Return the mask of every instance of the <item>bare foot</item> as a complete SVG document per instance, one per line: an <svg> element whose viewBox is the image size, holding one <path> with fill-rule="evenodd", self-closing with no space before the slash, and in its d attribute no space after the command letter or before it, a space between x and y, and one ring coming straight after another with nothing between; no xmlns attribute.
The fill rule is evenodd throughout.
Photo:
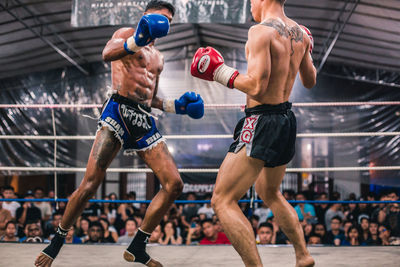
<svg viewBox="0 0 400 267"><path fill-rule="evenodd" d="M36 258L35 263L34 263L36 267L50 267L53 261L50 257L42 253L40 253L40 255Z"/></svg>
<svg viewBox="0 0 400 267"><path fill-rule="evenodd" d="M159 262L153 259L151 259L146 265L150 267L163 267L163 265ZM135 258L134 256L126 251L125 251L123 256L126 261L130 262L134 262Z"/></svg>
<svg viewBox="0 0 400 267"><path fill-rule="evenodd" d="M296 261L296 267L313 267L315 264L315 262L313 258L309 255L307 256L302 257L304 258L298 259Z"/></svg>

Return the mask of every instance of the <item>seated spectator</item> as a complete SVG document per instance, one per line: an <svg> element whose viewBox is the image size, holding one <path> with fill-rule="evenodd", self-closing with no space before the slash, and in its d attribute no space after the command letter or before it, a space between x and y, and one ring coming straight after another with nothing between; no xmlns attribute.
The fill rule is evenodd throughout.
<svg viewBox="0 0 400 267"><path fill-rule="evenodd" d="M273 230L275 234L276 238L276 244L290 244L290 243L287 237L280 228L274 216L267 219L267 222L272 224L273 226Z"/></svg>
<svg viewBox="0 0 400 267"><path fill-rule="evenodd" d="M197 217L197 213L199 208L197 204L193 203L187 203L189 204L185 204L182 210L181 222L184 227L189 228L190 228L192 221L193 218ZM195 193L188 193L186 197L186 200L189 201L196 201L197 199Z"/></svg>
<svg viewBox="0 0 400 267"><path fill-rule="evenodd" d="M5 234L4 235L0 237L0 242L19 242L19 238L16 236L17 230L17 223L16 225L15 221L8 221L6 224L5 230Z"/></svg>
<svg viewBox="0 0 400 267"><path fill-rule="evenodd" d="M110 224L106 218L100 218L99 221L101 224L103 228L104 233L103 240L104 243L116 243L116 242L118 239L118 235L114 227L112 226L110 226Z"/></svg>
<svg viewBox="0 0 400 267"><path fill-rule="evenodd" d="M269 223L265 222L260 224L257 230L257 239L256 237L257 244L265 245L266 244L275 244L276 240L276 234L273 230L273 225Z"/></svg>
<svg viewBox="0 0 400 267"><path fill-rule="evenodd" d="M322 244L322 242L321 237L317 234L313 233L312 232L310 236L309 236L307 244L309 245L313 245Z"/></svg>
<svg viewBox="0 0 400 267"><path fill-rule="evenodd" d="M18 202L14 201L6 201L4 202L3 203L3 209L10 211L11 215L14 220L16 219L16 210L21 206ZM12 186L7 186L3 187L3 197L6 199L15 199L16 197L14 189Z"/></svg>
<svg viewBox="0 0 400 267"><path fill-rule="evenodd" d="M117 210L114 204L115 203L104 203L106 202L102 203L102 214L105 214L107 218L108 222L109 220L110 225L113 225L115 222L117 215ZM104 200L110 200L110 198L109 197L105 197Z"/></svg>
<svg viewBox="0 0 400 267"><path fill-rule="evenodd" d="M356 225L358 217L360 213L358 206L356 203L352 203L348 204L347 210L344 213L346 220L351 222ZM351 201L355 201L356 200L355 196L354 198L350 198L347 200Z"/></svg>
<svg viewBox="0 0 400 267"><path fill-rule="evenodd" d="M161 225L158 225L151 234L150 238L149 239L149 243L152 243L157 244L155 243L161 244L162 239L164 235L161 228Z"/></svg>
<svg viewBox="0 0 400 267"><path fill-rule="evenodd" d="M327 244L327 239L326 234L327 234L325 226L323 223L320 223L313 225L313 230L310 236L310 237L314 235L318 235L321 239L321 243L323 244Z"/></svg>
<svg viewBox="0 0 400 267"><path fill-rule="evenodd" d="M177 233L176 227L172 221L169 221L164 225L163 230L163 237L160 243L160 244L167 245L173 244L174 245L178 245L182 244L182 237L179 235Z"/></svg>
<svg viewBox="0 0 400 267"><path fill-rule="evenodd" d="M143 216L140 214L137 214L133 215L133 217L137 223L137 226L138 228L141 227L143 220Z"/></svg>
<svg viewBox="0 0 400 267"><path fill-rule="evenodd" d="M81 239L82 243L84 243L90 238L88 237L89 231L89 220L84 217L81 217L78 221L77 225L77 229L75 231L75 235Z"/></svg>
<svg viewBox="0 0 400 267"><path fill-rule="evenodd" d="M392 236L399 237L400 237L400 205L397 203L392 203L388 205L388 208L384 224L388 226L391 230L391 232ZM392 197L392 201L396 201L398 200L393 200L395 198L393 198Z"/></svg>
<svg viewBox="0 0 400 267"><path fill-rule="evenodd" d="M190 245L199 244L200 240L203 238L201 226L198 220L193 220L189 229L187 233L186 241L186 245ZM216 231L218 232L218 227L216 227ZM221 228L222 230L222 227Z"/></svg>
<svg viewBox="0 0 400 267"><path fill-rule="evenodd" d="M82 242L82 240L78 237L74 235L75 231L75 226L73 225L68 232L66 237L65 239L65 243L68 244L81 244Z"/></svg>
<svg viewBox="0 0 400 267"><path fill-rule="evenodd" d="M213 218L213 222L217 231L220 232L224 232L222 225L219 219L217 218L214 220Z"/></svg>
<svg viewBox="0 0 400 267"><path fill-rule="evenodd" d="M6 228L7 222L12 220L12 217L10 211L2 208L3 201L0 201L0 236L2 236L5 234L5 230ZM3 199L2 195L0 195L0 199Z"/></svg>
<svg viewBox="0 0 400 267"><path fill-rule="evenodd" d="M267 206L264 202L263 202L261 206L254 210L254 215L257 215L259 218L259 222L260 224L266 222L266 221L269 217L273 216L272 212Z"/></svg>
<svg viewBox="0 0 400 267"><path fill-rule="evenodd" d="M34 205L38 208L40 209L42 218L40 219L45 222L49 220L52 214L52 208L49 202L34 202ZM45 196L43 188L39 187L38 187L34 189L34 198L38 199L42 199Z"/></svg>
<svg viewBox="0 0 400 267"><path fill-rule="evenodd" d="M90 224L88 234L88 239L85 243L91 244L94 243L104 243L104 232L103 227L100 222L96 221L90 222Z"/></svg>
<svg viewBox="0 0 400 267"><path fill-rule="evenodd" d="M226 236L223 232L218 232L215 228L213 223L211 219L206 219L201 222L201 226L204 237L200 242L200 245L206 245L227 244L231 244L227 237Z"/></svg>
<svg viewBox="0 0 400 267"><path fill-rule="evenodd" d="M55 199L55 194L54 190L50 190L49 192L48 190L47 198L50 199ZM50 205L52 209L52 214L55 210L56 212L57 204L56 202L55 202L49 202ZM58 202L59 204L62 203L64 202ZM64 212L62 211L61 213L63 214ZM57 205L59 206L61 205Z"/></svg>
<svg viewBox="0 0 400 267"><path fill-rule="evenodd" d="M116 221L114 225L119 232L124 228L126 221L130 218L132 218L135 213L138 213L138 211L132 204L128 203L123 203L118 207Z"/></svg>
<svg viewBox="0 0 400 267"><path fill-rule="evenodd" d="M362 215L364 216L359 217L359 224L361 232L361 236L360 237L362 241L363 242L367 242L365 241L369 239L369 217L366 215Z"/></svg>
<svg viewBox="0 0 400 267"><path fill-rule="evenodd" d="M39 208L35 207L33 203L26 201L22 206L17 209L16 214L16 218L20 225L25 225L25 223L29 221L31 222L35 221L36 222L41 220L42 216L41 217L41 212ZM25 194L25 199L33 199L34 197L32 191L27 191L26 196Z"/></svg>
<svg viewBox="0 0 400 267"><path fill-rule="evenodd" d="M283 194L284 198L288 201L294 200L295 198L295 192L293 190L289 189L290 190L284 190L282 194Z"/></svg>
<svg viewBox="0 0 400 267"><path fill-rule="evenodd" d="M239 207L245 216L246 217L248 218L250 213L250 203L248 202L239 202ZM245 194L245 196L240 200L248 200L248 199Z"/></svg>
<svg viewBox="0 0 400 267"><path fill-rule="evenodd" d="M306 243L307 243L309 238L311 234L313 229L313 225L307 222L307 220L305 220L301 222L302 228L303 226L303 231Z"/></svg>
<svg viewBox="0 0 400 267"><path fill-rule="evenodd" d="M45 237L51 240L54 236L59 225L61 223L62 215L61 213L57 211L58 212L53 213L52 218L52 220L48 222L45 226L44 235Z"/></svg>
<svg viewBox="0 0 400 267"><path fill-rule="evenodd" d="M325 222L325 214L328 209L328 204L315 204L315 209L316 215L318 222L324 224ZM324 192L320 194L319 195L317 198L318 201L326 201L328 200L328 196L326 192L325 194Z"/></svg>
<svg viewBox="0 0 400 267"><path fill-rule="evenodd" d="M257 231L259 223L259 217L256 215L252 215L249 220L250 220L251 225L253 229L254 235L255 236L257 235ZM215 222L214 223L215 225Z"/></svg>
<svg viewBox="0 0 400 267"><path fill-rule="evenodd" d="M372 206L365 203L360 203L359 205L358 203L359 214L357 220L358 221L359 221L361 217L366 216L369 218L370 218L373 212L373 208ZM364 201L367 200L363 197L360 197L359 200L360 201Z"/></svg>
<svg viewBox="0 0 400 267"><path fill-rule="evenodd" d="M306 204L299 204L294 207L296 208L294 208L298 216L299 220L299 221L308 220L311 222L309 223L316 222L316 218L315 217L316 215L315 210L313 205L305 203ZM304 193L298 193L296 196L296 200L299 201L305 201L306 199Z"/></svg>
<svg viewBox="0 0 400 267"><path fill-rule="evenodd" d="M377 222L373 221L371 221L369 225L369 237L366 241L366 244L369 245L382 245L382 241L379 237L378 230L378 226L379 226Z"/></svg>
<svg viewBox="0 0 400 267"><path fill-rule="evenodd" d="M345 236L346 239L347 237L348 229L353 226L353 222L351 221L344 221L343 224L343 229ZM357 225L356 223L355 225Z"/></svg>
<svg viewBox="0 0 400 267"><path fill-rule="evenodd" d="M362 242L362 239L360 231L358 227L356 226L351 226L348 230L347 234L347 238L344 240L342 240L341 245L350 246L357 246L364 245L366 244Z"/></svg>
<svg viewBox="0 0 400 267"><path fill-rule="evenodd" d="M140 203L139 213L138 211L137 216L141 216L139 217L144 218L145 215L148 207L148 204L144 203Z"/></svg>
<svg viewBox="0 0 400 267"><path fill-rule="evenodd" d="M211 219L214 213L215 213L211 206L210 202L206 202L200 209L198 209L197 213L200 217L200 214L205 214L206 219ZM211 200L211 196L212 195L208 194L206 196L205 194L204 200L209 201ZM201 220L201 217L200 218Z"/></svg>
<svg viewBox="0 0 400 267"><path fill-rule="evenodd" d="M85 205L85 208L80 216L85 217L91 222L98 221L99 217L101 213L101 207L96 203L87 202Z"/></svg>
<svg viewBox="0 0 400 267"><path fill-rule="evenodd" d="M325 218L325 224L328 231L332 230L331 229L331 224L332 218L339 216L341 219L342 222L344 218L345 217L342 211L342 205L337 203L334 204L332 204L330 208L326 211ZM336 201L340 200L338 198L333 198L332 200Z"/></svg>
<svg viewBox="0 0 400 267"><path fill-rule="evenodd" d="M48 243L49 241L45 239L44 239L41 227L40 228L40 223L39 223L35 221L28 221L28 222L25 227L24 231L25 235L26 236L22 238L21 237L20 242L37 243L44 243L42 242Z"/></svg>
<svg viewBox="0 0 400 267"><path fill-rule="evenodd" d="M332 218L330 226L331 230L327 232L327 244L338 246L345 240L345 236L343 230L341 230L341 228L342 218L338 216Z"/></svg>
<svg viewBox="0 0 400 267"><path fill-rule="evenodd" d="M137 223L132 217L131 219L127 219L125 223L125 235L119 237L117 241L117 243L122 244L130 244L134 237L138 229L137 224Z"/></svg>
<svg viewBox="0 0 400 267"><path fill-rule="evenodd" d="M390 243L389 239L391 235L390 231L386 226L382 225L380 225L378 229L379 234L379 238L381 239L383 247L384 246L390 245Z"/></svg>

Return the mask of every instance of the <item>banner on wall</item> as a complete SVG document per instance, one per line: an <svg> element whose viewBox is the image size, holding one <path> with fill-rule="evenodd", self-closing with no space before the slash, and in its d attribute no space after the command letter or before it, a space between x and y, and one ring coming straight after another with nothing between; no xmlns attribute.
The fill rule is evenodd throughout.
<svg viewBox="0 0 400 267"><path fill-rule="evenodd" d="M205 173L192 173L188 174L184 173L181 173L181 177L184 183L183 193L193 192L198 193L212 193L215 185L216 179L217 174L215 173L203 174Z"/></svg>
<svg viewBox="0 0 400 267"><path fill-rule="evenodd" d="M99 26L106 25L135 25L143 15L146 5L150 0L73 0L71 22L72 26L77 27ZM238 0L173 0L168 2L172 3L176 7L176 12L173 23L213 23L242 24L248 22L251 18L248 1Z"/></svg>

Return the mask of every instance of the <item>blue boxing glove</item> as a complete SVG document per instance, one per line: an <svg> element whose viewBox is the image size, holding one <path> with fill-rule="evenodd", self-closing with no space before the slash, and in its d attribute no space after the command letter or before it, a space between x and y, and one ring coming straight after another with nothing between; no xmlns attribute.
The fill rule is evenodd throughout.
<svg viewBox="0 0 400 267"><path fill-rule="evenodd" d="M203 117L204 113L204 104L203 100L200 95L193 92L187 92L178 99L176 100L164 100L163 107L164 111L183 115L187 114L190 117L194 119L199 119Z"/></svg>
<svg viewBox="0 0 400 267"><path fill-rule="evenodd" d="M142 17L136 29L134 36L129 37L124 44L124 48L129 54L133 54L139 51L143 47L153 42L156 38L160 38L165 36L168 34L170 26L169 23L168 18L162 15L158 14L147 14Z"/></svg>

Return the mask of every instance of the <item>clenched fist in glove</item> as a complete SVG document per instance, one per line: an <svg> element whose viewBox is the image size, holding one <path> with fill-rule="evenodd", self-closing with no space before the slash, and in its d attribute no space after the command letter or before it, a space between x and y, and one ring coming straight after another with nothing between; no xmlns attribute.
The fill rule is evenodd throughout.
<svg viewBox="0 0 400 267"><path fill-rule="evenodd" d="M163 108L166 112L179 114L183 115L186 114L190 117L194 119L199 119L203 117L204 113L204 104L203 100L200 95L193 92L187 92L178 99L174 100L164 100L163 104Z"/></svg>
<svg viewBox="0 0 400 267"><path fill-rule="evenodd" d="M211 47L205 48L199 48L194 56L193 61L191 67L191 72L192 76L205 80L212 81L216 81L230 88L234 88L234 82L239 73L236 69L230 67L224 64L224 59L220 53L215 49Z"/></svg>

